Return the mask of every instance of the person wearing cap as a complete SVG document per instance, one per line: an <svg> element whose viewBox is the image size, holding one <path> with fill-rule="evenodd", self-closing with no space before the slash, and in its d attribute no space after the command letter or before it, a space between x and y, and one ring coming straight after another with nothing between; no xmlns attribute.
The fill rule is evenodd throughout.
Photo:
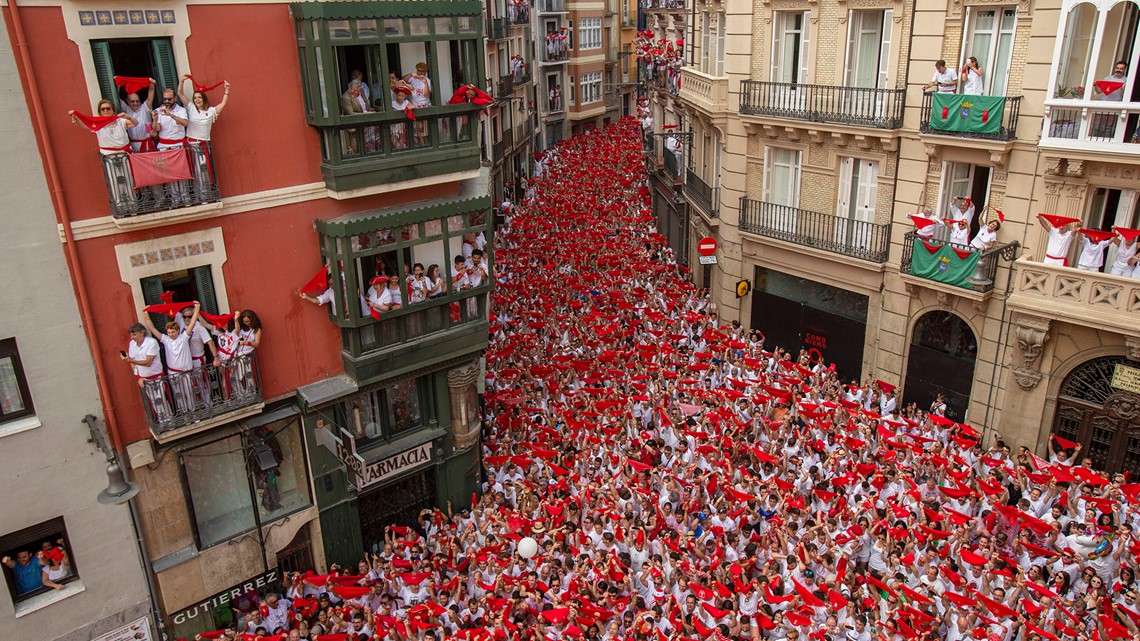
<svg viewBox="0 0 1140 641"><path fill-rule="evenodd" d="M379 312L398 310L402 307L402 295L399 276L391 276L386 279L386 285L377 298L373 308ZM374 283L374 286L379 286L383 283ZM370 307L373 305L370 301Z"/></svg>

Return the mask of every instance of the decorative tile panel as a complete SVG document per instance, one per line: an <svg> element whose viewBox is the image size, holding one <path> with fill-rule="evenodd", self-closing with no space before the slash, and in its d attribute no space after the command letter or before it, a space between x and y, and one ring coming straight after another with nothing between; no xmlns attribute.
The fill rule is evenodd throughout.
<svg viewBox="0 0 1140 641"><path fill-rule="evenodd" d="M156 251L150 251L130 255L129 259L132 267L137 267L145 265L182 259L191 256L198 256L213 253L215 249L214 241L209 240L177 245L161 248Z"/></svg>
<svg viewBox="0 0 1140 641"><path fill-rule="evenodd" d="M135 10L82 10L78 12L80 25L87 27L96 26L100 27L116 25L139 25L176 24L176 11L168 9L137 9Z"/></svg>

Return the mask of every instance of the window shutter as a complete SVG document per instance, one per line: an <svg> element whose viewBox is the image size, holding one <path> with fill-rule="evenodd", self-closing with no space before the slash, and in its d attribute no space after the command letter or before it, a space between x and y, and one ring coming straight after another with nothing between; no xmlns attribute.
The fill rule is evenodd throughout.
<svg viewBox="0 0 1140 641"><path fill-rule="evenodd" d="M877 178L878 164L873 161L860 161L862 165L859 177L855 218L865 222L874 222L877 193Z"/></svg>
<svg viewBox="0 0 1140 641"><path fill-rule="evenodd" d="M157 276L144 278L140 281L143 297L144 305L149 305L162 303L160 296L164 291L161 278ZM156 328L162 329L170 319L167 315L161 314L151 313L150 317Z"/></svg>
<svg viewBox="0 0 1140 641"><path fill-rule="evenodd" d="M800 70L797 82L801 84L810 84L809 70L810 42L810 11L804 11L803 18L799 52L800 66Z"/></svg>
<svg viewBox="0 0 1140 641"><path fill-rule="evenodd" d="M770 82L785 82L781 72L782 53L785 19L786 14L782 12L776 12L773 22L773 34L771 59Z"/></svg>
<svg viewBox="0 0 1140 641"><path fill-rule="evenodd" d="M850 197L853 168L853 159L849 157L841 158L840 169L840 183L837 201L837 216L844 218L849 217Z"/></svg>
<svg viewBox="0 0 1140 641"><path fill-rule="evenodd" d="M168 39L156 39L151 41L153 55L155 66L156 93L160 96L166 88L178 91L178 78L172 46Z"/></svg>
<svg viewBox="0 0 1140 641"><path fill-rule="evenodd" d="M117 111L120 107L120 101L117 88L114 83L114 71L108 42L92 42L93 63L95 68L98 83L102 97L113 101Z"/></svg>
<svg viewBox="0 0 1140 641"><path fill-rule="evenodd" d="M212 277L211 266L207 266L197 267L192 270L202 310L215 315L219 314L214 285L212 281Z"/></svg>
<svg viewBox="0 0 1140 641"><path fill-rule="evenodd" d="M888 84L889 80L889 74L891 43L891 39L893 27L893 10L887 8L882 15L882 25L881 30L882 38L880 51L879 70L878 87L883 89L890 88Z"/></svg>

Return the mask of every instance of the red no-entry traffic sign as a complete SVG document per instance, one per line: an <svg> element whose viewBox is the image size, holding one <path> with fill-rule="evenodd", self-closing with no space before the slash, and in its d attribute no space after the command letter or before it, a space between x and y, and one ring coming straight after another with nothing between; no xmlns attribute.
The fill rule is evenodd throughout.
<svg viewBox="0 0 1140 641"><path fill-rule="evenodd" d="M717 243L715 239L711 237L704 237L699 242L697 246L698 252L703 256L711 256L715 254L717 247Z"/></svg>

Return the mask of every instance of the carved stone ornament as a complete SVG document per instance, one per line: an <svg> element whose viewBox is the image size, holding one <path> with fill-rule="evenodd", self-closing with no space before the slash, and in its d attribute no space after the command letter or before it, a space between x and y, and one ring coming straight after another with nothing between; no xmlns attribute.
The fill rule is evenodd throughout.
<svg viewBox="0 0 1140 641"><path fill-rule="evenodd" d="M1025 390L1033 389L1040 381L1042 376L1035 368L1045 345L1050 339L1049 327L1050 323L1049 319L1019 313L1014 320L1014 327L1017 344L1022 356L1023 364L1013 368L1017 383Z"/></svg>
<svg viewBox="0 0 1140 641"><path fill-rule="evenodd" d="M1140 361L1140 338L1136 337L1126 337L1125 341L1128 352L1128 359L1135 361Z"/></svg>
<svg viewBox="0 0 1140 641"><path fill-rule="evenodd" d="M1063 175L1065 171L1066 159L1060 157L1048 155L1045 160L1045 173L1053 175Z"/></svg>
<svg viewBox="0 0 1140 641"><path fill-rule="evenodd" d="M1012 371L1015 377L1015 380L1022 389L1027 391L1036 387L1042 379L1042 374L1038 371L1034 369L1022 367L1013 367Z"/></svg>
<svg viewBox="0 0 1140 641"><path fill-rule="evenodd" d="M1130 422L1136 420L1140 415L1140 398L1135 394L1128 392L1121 392L1110 395L1104 403L1104 409L1111 417Z"/></svg>

